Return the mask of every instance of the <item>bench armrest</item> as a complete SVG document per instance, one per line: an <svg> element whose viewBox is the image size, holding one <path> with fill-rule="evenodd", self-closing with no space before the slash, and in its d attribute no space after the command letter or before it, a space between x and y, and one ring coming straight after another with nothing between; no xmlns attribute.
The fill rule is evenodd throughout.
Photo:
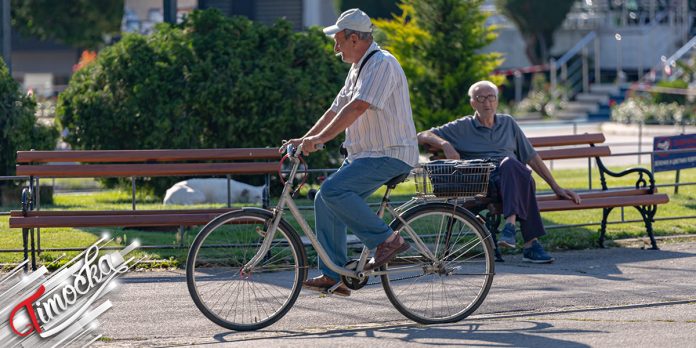
<svg viewBox="0 0 696 348"><path fill-rule="evenodd" d="M604 174L614 177L622 177L630 174L637 173L638 177L635 183L635 187L636 189L648 187L651 193L656 193L655 182L653 173L647 169L639 167L630 168L619 172L614 172L608 169L599 161L598 161L600 172L600 178L603 190L608 190L605 179Z"/></svg>

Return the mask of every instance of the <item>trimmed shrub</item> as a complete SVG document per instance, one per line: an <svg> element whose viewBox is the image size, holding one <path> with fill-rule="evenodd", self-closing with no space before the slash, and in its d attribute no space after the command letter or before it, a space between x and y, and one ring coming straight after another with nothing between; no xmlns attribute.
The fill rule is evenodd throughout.
<svg viewBox="0 0 696 348"><path fill-rule="evenodd" d="M19 85L11 76L3 60L0 58L0 131L2 135L0 139L0 176L15 175L16 151L23 150L50 150L55 148L58 132L54 127L37 124L35 115L36 101L31 97L22 92ZM0 181L0 185L6 185L12 181L4 182Z"/></svg>
<svg viewBox="0 0 696 348"><path fill-rule="evenodd" d="M653 102L658 104L661 103L676 103L681 105L685 105L686 101L686 96L682 94L662 93L653 93ZM674 89L683 89L685 92L688 87L688 83L684 80L680 80L668 81L664 80L659 82L655 85L658 87L662 87Z"/></svg>
<svg viewBox="0 0 696 348"><path fill-rule="evenodd" d="M102 51L94 63L88 65L74 75L68 88L60 95L58 110L62 126L68 130L67 142L75 149L152 149L274 147L281 145L281 140L301 136L324 113L343 84L348 67L333 55L333 42L316 28L303 32L293 32L289 22L282 20L269 27L241 17L226 18L217 10L193 11L185 22L179 25L160 24L153 35L128 34L118 43ZM336 166L336 151L323 151L311 156L311 167ZM170 181L154 185L157 194L161 194ZM329 144L329 148L337 148L337 144Z"/></svg>

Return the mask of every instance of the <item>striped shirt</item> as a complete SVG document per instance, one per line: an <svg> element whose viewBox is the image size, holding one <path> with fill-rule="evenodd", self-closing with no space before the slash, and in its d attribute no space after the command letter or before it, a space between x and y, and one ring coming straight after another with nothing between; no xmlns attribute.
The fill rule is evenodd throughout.
<svg viewBox="0 0 696 348"><path fill-rule="evenodd" d="M344 145L348 152L348 160L370 157L390 157L398 159L414 167L418 161L418 150L416 132L412 116L407 81L403 70L395 57L388 52L380 49L374 41L359 62L353 64L349 72L344 85L331 106L331 110L337 113L351 101L358 99L369 103L370 107L347 128ZM373 50L380 50L369 59L358 76L358 71L363 60Z"/></svg>

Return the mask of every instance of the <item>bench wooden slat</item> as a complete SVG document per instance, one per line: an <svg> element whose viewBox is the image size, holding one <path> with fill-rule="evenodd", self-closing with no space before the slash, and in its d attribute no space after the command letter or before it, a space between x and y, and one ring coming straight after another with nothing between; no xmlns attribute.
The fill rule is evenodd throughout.
<svg viewBox="0 0 696 348"><path fill-rule="evenodd" d="M585 134L554 136L538 137L532 137L528 138L531 144L535 147L566 146L570 145L595 144L604 143L606 139L603 133L587 133Z"/></svg>
<svg viewBox="0 0 696 348"><path fill-rule="evenodd" d="M125 177L176 176L199 175L246 174L254 174L273 173L278 171L278 164L271 162L255 162L239 163L210 163L146 164L106 164L84 165L39 165L17 166L16 171L18 175L44 177L57 178L68 177L72 178L87 177Z"/></svg>
<svg viewBox="0 0 696 348"><path fill-rule="evenodd" d="M588 209L610 207L631 206L654 205L668 203L670 198L665 194L651 194L649 195L628 196L616 197L590 198L582 200L581 204L576 204L569 200L540 201L538 204L540 211L554 211L573 210Z"/></svg>
<svg viewBox="0 0 696 348"><path fill-rule="evenodd" d="M197 213L195 214L158 214L134 216L130 216L126 219L121 215L102 215L80 216L45 216L23 217L10 217L9 222L10 228L72 227L105 227L109 226L118 227L166 226L178 226L182 225L186 226L205 225L221 213Z"/></svg>
<svg viewBox="0 0 696 348"><path fill-rule="evenodd" d="M610 148L607 146L598 146L596 147L589 147L571 148L547 150L541 150L537 151L540 157L544 160L569 159L576 158L582 158L607 156L611 154Z"/></svg>
<svg viewBox="0 0 696 348"><path fill-rule="evenodd" d="M52 210L30 211L26 212L28 217L68 216L83 216L106 215L118 215L122 216L139 215L156 215L179 214L205 214L209 213L218 214L240 209L238 208L212 208L209 209L163 210L122 210L106 211L102 210L96 211L83 211L61 210ZM9 213L11 217L20 217L25 216L21 210L13 210Z"/></svg>
<svg viewBox="0 0 696 348"><path fill-rule="evenodd" d="M238 160L261 159L279 159L281 155L276 148L233 148L229 149L183 149L161 150L86 150L64 151L17 151L16 163L37 163L60 162L101 163L142 162L162 162L204 160Z"/></svg>
<svg viewBox="0 0 696 348"><path fill-rule="evenodd" d="M650 191L647 187L642 189L616 190L611 190L592 192L578 193L582 200L583 199L599 198L612 197L634 196L645 195L650 194ZM557 200L561 200L561 198L554 194L547 194L543 195L536 195L537 202Z"/></svg>

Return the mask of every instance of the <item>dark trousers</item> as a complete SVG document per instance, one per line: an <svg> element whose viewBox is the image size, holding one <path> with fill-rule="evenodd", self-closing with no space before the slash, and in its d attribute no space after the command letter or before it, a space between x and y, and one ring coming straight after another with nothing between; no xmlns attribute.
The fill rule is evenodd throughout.
<svg viewBox="0 0 696 348"><path fill-rule="evenodd" d="M502 201L503 215L506 218L514 214L520 223L521 232L525 242L546 234L540 214L535 195L535 182L532 176L531 171L528 167L515 158L505 157L491 175L490 183L491 189L491 196Z"/></svg>

